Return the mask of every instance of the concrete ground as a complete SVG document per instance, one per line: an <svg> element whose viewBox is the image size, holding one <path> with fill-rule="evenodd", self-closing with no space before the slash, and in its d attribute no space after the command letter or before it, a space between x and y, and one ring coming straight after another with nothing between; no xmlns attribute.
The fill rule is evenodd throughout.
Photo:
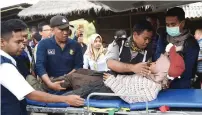
<svg viewBox="0 0 202 115"><path fill-rule="evenodd" d="M32 113L29 115L66 115L64 114L53 114L41 113Z"/></svg>

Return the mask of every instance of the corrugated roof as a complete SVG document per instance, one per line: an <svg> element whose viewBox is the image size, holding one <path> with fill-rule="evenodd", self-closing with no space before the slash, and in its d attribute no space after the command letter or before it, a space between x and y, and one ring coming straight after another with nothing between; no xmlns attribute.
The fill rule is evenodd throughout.
<svg viewBox="0 0 202 115"><path fill-rule="evenodd" d="M202 2L196 2L198 3L194 3L181 6L184 10L185 12L185 17L188 18L195 18L202 17Z"/></svg>

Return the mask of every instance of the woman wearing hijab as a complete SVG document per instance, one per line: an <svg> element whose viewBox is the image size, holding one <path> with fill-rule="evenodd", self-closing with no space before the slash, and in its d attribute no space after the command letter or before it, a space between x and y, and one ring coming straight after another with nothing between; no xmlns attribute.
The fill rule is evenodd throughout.
<svg viewBox="0 0 202 115"><path fill-rule="evenodd" d="M107 71L107 66L105 57L106 49L103 47L102 42L102 37L98 34L94 34L90 36L90 42L84 55L84 63L83 68L88 69L99 71Z"/></svg>

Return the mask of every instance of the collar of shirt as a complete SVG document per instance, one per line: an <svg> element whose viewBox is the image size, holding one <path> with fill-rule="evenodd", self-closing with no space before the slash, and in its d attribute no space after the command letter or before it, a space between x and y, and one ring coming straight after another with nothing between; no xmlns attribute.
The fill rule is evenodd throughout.
<svg viewBox="0 0 202 115"><path fill-rule="evenodd" d="M144 55L145 50L143 50L139 52L130 50L131 52L131 59L135 58L136 57L138 53L140 53Z"/></svg>
<svg viewBox="0 0 202 115"><path fill-rule="evenodd" d="M51 39L53 43L54 42L57 46L57 43L55 39L56 39L55 36L52 37L48 39ZM71 43L71 39L67 38L65 46L66 45L67 45Z"/></svg>
<svg viewBox="0 0 202 115"><path fill-rule="evenodd" d="M0 48L0 55L1 55L11 60L11 61L16 67L16 62L13 57L12 57L8 54L2 50Z"/></svg>
<svg viewBox="0 0 202 115"><path fill-rule="evenodd" d="M28 57L30 62L32 62L32 58L30 54L30 52L29 52L27 47L25 47L24 51L25 51Z"/></svg>
<svg viewBox="0 0 202 115"><path fill-rule="evenodd" d="M50 38L43 38L42 36L41 40L48 39Z"/></svg>
<svg viewBox="0 0 202 115"><path fill-rule="evenodd" d="M202 38L201 38L197 41L200 42L202 41Z"/></svg>

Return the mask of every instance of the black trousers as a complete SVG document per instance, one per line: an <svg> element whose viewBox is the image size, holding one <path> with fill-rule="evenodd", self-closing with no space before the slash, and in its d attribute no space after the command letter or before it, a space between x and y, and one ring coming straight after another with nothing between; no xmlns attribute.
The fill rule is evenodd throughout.
<svg viewBox="0 0 202 115"><path fill-rule="evenodd" d="M200 88L201 88L202 78L202 72L197 72L196 74L198 77L197 82Z"/></svg>
<svg viewBox="0 0 202 115"><path fill-rule="evenodd" d="M73 92L69 92L65 94L62 95L67 95L74 94L79 95L83 98L87 98L87 96L91 93L95 92L102 93L113 93L113 91L109 88L106 86L105 85L103 81L94 81L96 82L92 82L86 85L85 85L82 87L78 89L71 91ZM92 99L103 99L107 100L116 99L120 99L120 97L106 96L92 96Z"/></svg>
<svg viewBox="0 0 202 115"><path fill-rule="evenodd" d="M192 83L193 88L197 89L201 89L202 77L202 73L198 72L196 72L196 74L198 77L193 80Z"/></svg>
<svg viewBox="0 0 202 115"><path fill-rule="evenodd" d="M201 83L202 81L202 72L200 73L201 72L197 72L196 74L198 77L200 81Z"/></svg>

